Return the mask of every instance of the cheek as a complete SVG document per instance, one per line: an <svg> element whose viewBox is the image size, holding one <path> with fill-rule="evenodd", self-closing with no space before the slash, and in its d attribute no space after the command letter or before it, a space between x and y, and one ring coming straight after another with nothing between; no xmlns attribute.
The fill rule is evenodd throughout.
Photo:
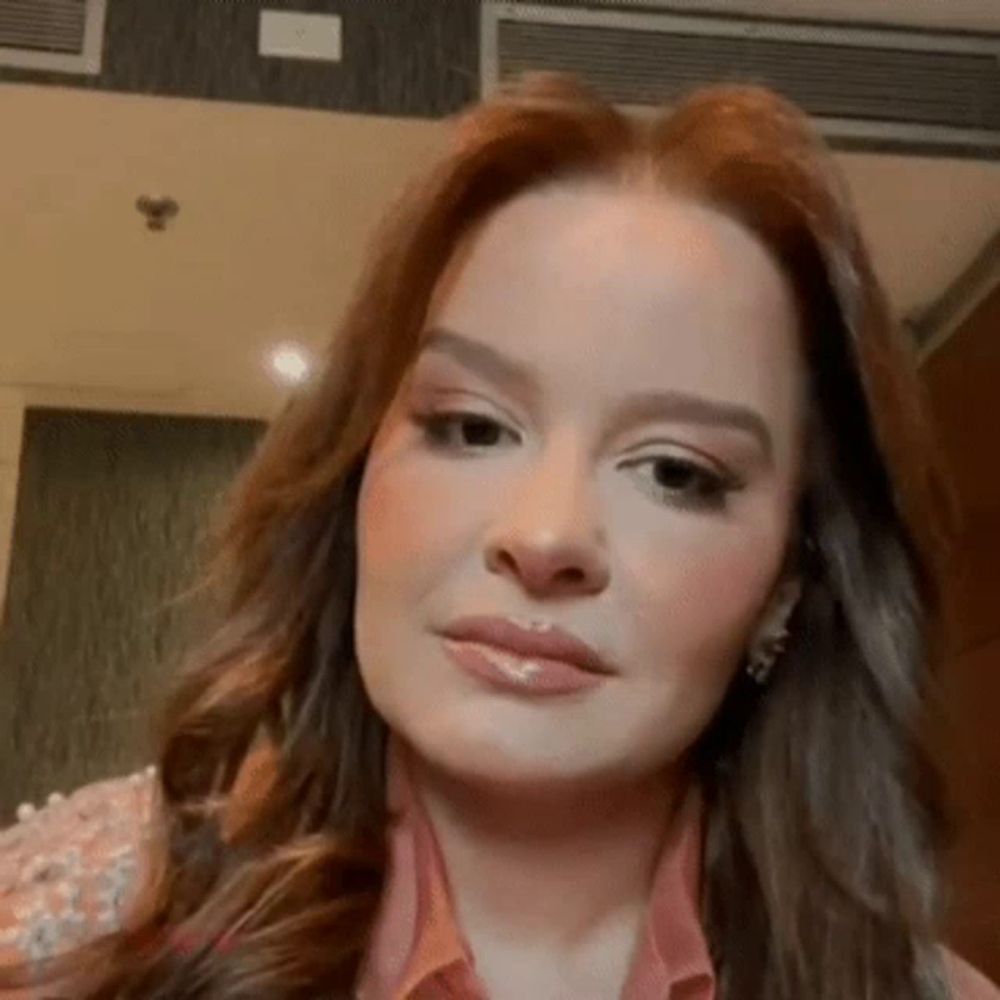
<svg viewBox="0 0 1000 1000"><path fill-rule="evenodd" d="M632 702L631 754L639 754L649 765L675 759L696 741L718 708L738 668L752 630L767 598L777 567L776 547L764 540L721 543L717 535L712 544L690 535L683 545L675 536L668 547L648 547L630 563L624 608L631 631L635 684L629 695Z"/></svg>
<svg viewBox="0 0 1000 1000"><path fill-rule="evenodd" d="M420 459L404 456L390 444L383 453L372 453L362 481L358 504L358 524L359 566L376 575L392 575L393 567L413 567L417 561L438 552L446 543L449 529L454 530L455 520L443 515L452 506L442 477L420 473Z"/></svg>
<svg viewBox="0 0 1000 1000"><path fill-rule="evenodd" d="M473 488L473 478L449 471L448 464L422 450L404 426L374 444L363 475L358 499L355 628L356 648L363 670L398 662L413 639L414 628L434 612L433 599L440 588L469 558L479 516L474 502L483 487Z"/></svg>
<svg viewBox="0 0 1000 1000"><path fill-rule="evenodd" d="M398 687L399 667L412 643L412 624L419 614L421 595L429 591L435 570L431 553L441 553L445 541L441 536L441 524L433 515L439 501L432 480L408 475L397 448L391 440L371 450L358 495L356 531L356 587L354 617L355 650L365 687L377 710L387 721L394 716L394 698Z"/></svg>
<svg viewBox="0 0 1000 1000"><path fill-rule="evenodd" d="M653 669L662 669L665 662L684 672L703 677L728 672L742 651L766 600L779 565L780 538L766 531L755 537L710 541L693 537L685 544L673 543L668 553L647 549L628 574L634 591L625 605L634 608L638 656Z"/></svg>

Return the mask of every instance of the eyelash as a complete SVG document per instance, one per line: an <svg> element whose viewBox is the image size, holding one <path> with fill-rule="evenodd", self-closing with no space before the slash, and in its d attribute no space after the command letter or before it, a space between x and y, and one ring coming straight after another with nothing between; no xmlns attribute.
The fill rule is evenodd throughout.
<svg viewBox="0 0 1000 1000"><path fill-rule="evenodd" d="M742 488L742 484L734 476L711 471L698 463L671 456L649 456L623 463L628 467L666 462L674 469L679 469L695 475L698 485L692 493L652 483L650 489L658 502L706 510L721 510L725 508L728 495ZM512 433L499 422L485 415L467 411L433 411L412 414L411 419L420 429L424 441L432 450L451 453L478 447L474 445L455 446L447 442L447 429L464 421L476 423Z"/></svg>

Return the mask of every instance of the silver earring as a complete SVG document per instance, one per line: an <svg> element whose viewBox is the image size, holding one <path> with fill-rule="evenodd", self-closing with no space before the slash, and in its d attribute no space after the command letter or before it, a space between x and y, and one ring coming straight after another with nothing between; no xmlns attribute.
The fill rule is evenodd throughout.
<svg viewBox="0 0 1000 1000"><path fill-rule="evenodd" d="M749 677L758 685L765 685L776 661L785 650L789 634L787 627L783 627L779 632L770 634L762 637L755 643L749 655L745 670Z"/></svg>
<svg viewBox="0 0 1000 1000"><path fill-rule="evenodd" d="M757 685L765 685L777 659L784 653L789 635L788 623L792 613L801 596L802 590L802 582L800 577L796 576L785 580L781 585L763 623L761 631L751 645L748 655L745 671Z"/></svg>

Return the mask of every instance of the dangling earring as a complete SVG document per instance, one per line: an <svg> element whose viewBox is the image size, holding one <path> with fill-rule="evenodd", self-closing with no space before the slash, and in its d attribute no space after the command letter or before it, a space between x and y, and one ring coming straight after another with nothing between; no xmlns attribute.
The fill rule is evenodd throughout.
<svg viewBox="0 0 1000 1000"><path fill-rule="evenodd" d="M745 669L748 676L757 684L761 686L765 685L776 661L785 650L789 634L787 623L801 595L801 580L796 577L784 582L780 587L758 635L749 649Z"/></svg>

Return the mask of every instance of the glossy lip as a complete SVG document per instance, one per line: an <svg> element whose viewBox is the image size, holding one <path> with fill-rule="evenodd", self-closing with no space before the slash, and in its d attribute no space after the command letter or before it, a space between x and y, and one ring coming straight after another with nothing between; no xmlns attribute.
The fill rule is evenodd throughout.
<svg viewBox="0 0 1000 1000"><path fill-rule="evenodd" d="M569 632L554 625L543 631L525 630L508 619L496 616L466 616L449 623L441 632L450 638L488 644L525 658L538 657L560 660L588 672L598 674L614 674L614 670L593 648Z"/></svg>

